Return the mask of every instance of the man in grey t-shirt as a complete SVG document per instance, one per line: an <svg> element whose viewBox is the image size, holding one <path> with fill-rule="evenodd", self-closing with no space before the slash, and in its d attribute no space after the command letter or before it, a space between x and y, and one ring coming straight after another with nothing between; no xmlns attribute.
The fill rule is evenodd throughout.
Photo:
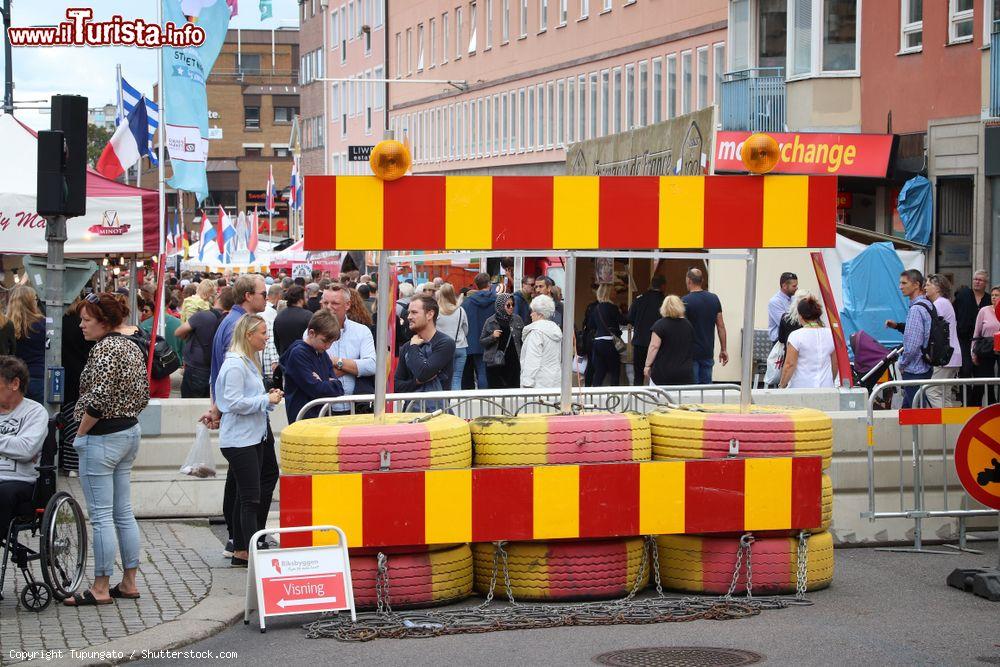
<svg viewBox="0 0 1000 667"><path fill-rule="evenodd" d="M48 416L45 408L35 401L25 398L29 377L27 366L20 359L10 356L0 356L0 539L5 538L16 507L26 501L30 501L38 474L35 469L48 429Z"/></svg>

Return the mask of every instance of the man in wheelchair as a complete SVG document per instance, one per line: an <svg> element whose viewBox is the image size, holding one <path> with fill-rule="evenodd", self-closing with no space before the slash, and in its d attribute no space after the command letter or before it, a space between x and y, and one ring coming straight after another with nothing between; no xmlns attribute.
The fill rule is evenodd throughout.
<svg viewBox="0 0 1000 667"><path fill-rule="evenodd" d="M15 512L32 501L34 487L38 474L36 468L48 430L48 413L42 405L25 397L29 379L28 369L24 362L14 356L0 356L0 541L6 540L11 521L15 518Z"/></svg>

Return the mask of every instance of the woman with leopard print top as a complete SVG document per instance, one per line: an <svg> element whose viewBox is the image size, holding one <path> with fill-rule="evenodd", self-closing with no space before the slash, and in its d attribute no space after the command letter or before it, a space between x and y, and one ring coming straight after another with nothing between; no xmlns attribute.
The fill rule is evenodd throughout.
<svg viewBox="0 0 1000 667"><path fill-rule="evenodd" d="M139 532L132 508L130 494L130 472L138 451L140 436L138 416L148 403L149 393L145 357L138 344L118 331L128 314L128 308L114 294L89 295L80 307L81 329L86 340L95 341L81 375L79 396L74 415L80 422L73 448L78 452L80 481L87 502L93 535L94 564L94 583L89 589L64 601L69 607L111 604L114 598L139 598L136 577L140 556ZM115 563L116 535L124 573L122 581L113 587L109 586Z"/></svg>

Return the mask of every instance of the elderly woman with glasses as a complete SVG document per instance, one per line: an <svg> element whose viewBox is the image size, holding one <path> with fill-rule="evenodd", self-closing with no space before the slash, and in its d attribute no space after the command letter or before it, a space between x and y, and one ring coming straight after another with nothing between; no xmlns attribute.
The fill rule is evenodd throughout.
<svg viewBox="0 0 1000 667"><path fill-rule="evenodd" d="M308 325L304 339L293 342L280 359L280 366L283 371L286 413L289 424L294 423L302 407L310 401L319 398L344 396L343 384L337 377L332 361L327 353L332 344L340 338L341 328L337 316L325 309L313 314ZM319 406L306 413L305 418L318 416Z"/></svg>

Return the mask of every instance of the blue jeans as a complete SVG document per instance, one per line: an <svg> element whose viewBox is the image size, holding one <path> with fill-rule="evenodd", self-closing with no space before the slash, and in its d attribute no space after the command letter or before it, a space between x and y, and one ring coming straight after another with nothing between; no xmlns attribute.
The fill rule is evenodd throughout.
<svg viewBox="0 0 1000 667"><path fill-rule="evenodd" d="M454 366L450 389L453 391L461 390L462 380L467 358L467 348L456 348L454 360Z"/></svg>
<svg viewBox="0 0 1000 667"><path fill-rule="evenodd" d="M44 378L38 377L30 377L26 397L44 405L45 403L45 395Z"/></svg>
<svg viewBox="0 0 1000 667"><path fill-rule="evenodd" d="M487 372L483 353L477 354L467 354L467 360L466 362L474 365L476 385L480 389L484 389L489 388Z"/></svg>
<svg viewBox="0 0 1000 667"><path fill-rule="evenodd" d="M138 526L132 509L130 491L130 473L139 448L140 428L136 425L126 430L106 435L92 435L78 436L73 444L79 456L80 481L87 504L93 535L94 577L112 576L115 564L115 533L124 569L137 568L140 560L140 540Z"/></svg>
<svg viewBox="0 0 1000 667"><path fill-rule="evenodd" d="M712 384L712 374L714 363L714 358L698 359L693 360L694 384Z"/></svg>
<svg viewBox="0 0 1000 667"><path fill-rule="evenodd" d="M911 386L909 387L904 387L902 409L908 409L912 407L913 400L920 386ZM913 373L905 371L902 372L902 380L908 380L929 379L932 377L933 369L920 373Z"/></svg>

